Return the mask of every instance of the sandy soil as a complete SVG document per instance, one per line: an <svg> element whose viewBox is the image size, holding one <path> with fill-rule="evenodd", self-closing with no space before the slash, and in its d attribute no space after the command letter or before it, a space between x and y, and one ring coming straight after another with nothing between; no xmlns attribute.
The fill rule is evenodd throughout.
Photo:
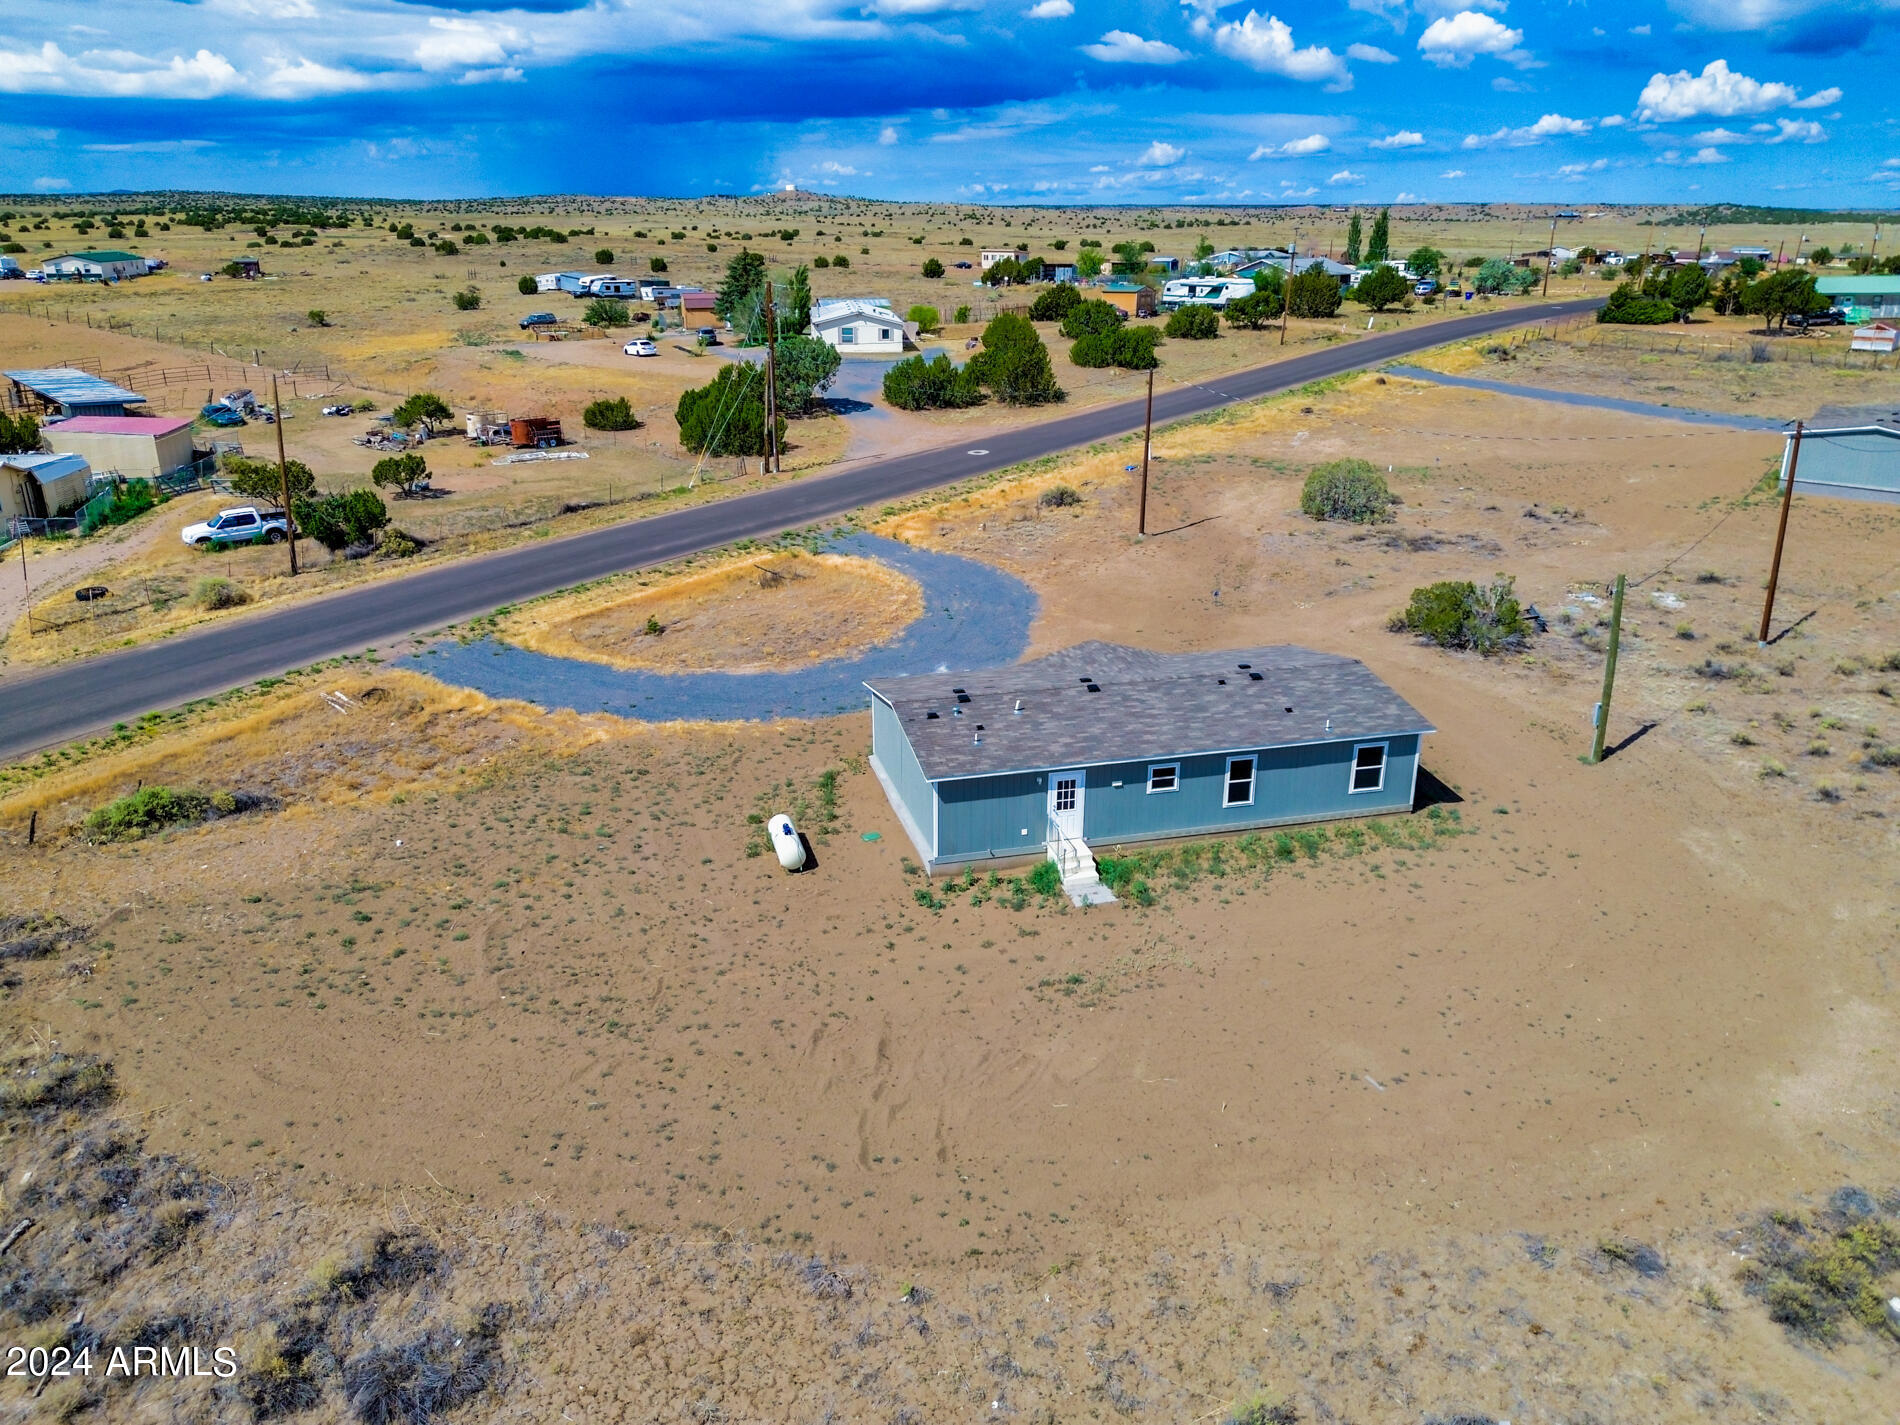
<svg viewBox="0 0 1900 1425"><path fill-rule="evenodd" d="M917 583L876 561L852 556L784 551L662 581L631 577L535 604L499 621L497 637L544 653L621 667L679 672L719 670L749 672L789 669L826 659L854 657L899 633L924 612Z"/></svg>
<svg viewBox="0 0 1900 1425"><path fill-rule="evenodd" d="M1758 488L1776 441L1365 377L1334 391L1190 423L1159 438L1146 541L1119 449L896 518L906 537L1009 566L1042 593L1037 652L1095 636L1173 648L1293 640L1364 657L1436 723L1425 765L1450 790L1422 838L1335 840L1290 862L1185 865L1157 881L1158 904L1079 912L980 879L928 887L904 869L905 838L864 765L865 719L718 729L548 717L423 694L421 682L363 668L277 689L287 721L167 733L16 776L0 805L12 902L98 925L83 986L53 962L24 964L8 1013L17 1029L112 1058L147 1142L297 1211L304 1235L245 1291L288 1301L327 1238L362 1220L425 1220L469 1290L549 1304L515 1335L510 1405L604 1422L657 1401L743 1418L1020 1412L1035 1420L1213 1417L1258 1387L1284 1394L1309 1418L1406 1419L1467 1409L1519 1421L1878 1419L1895 1352L1854 1327L1825 1352L1785 1335L1738 1286L1738 1230L1770 1207L1808 1216L1843 1182L1890 1190L1900 1125L1890 957L1896 775L1870 756L1896 740L1894 511L1805 499L1797 502L1773 647L1751 641L1775 507ZM1418 646L1383 629L1414 583L1505 571L1553 623L1522 655L1490 662ZM89 847L60 829L137 780L263 790L288 805L121 847ZM1404 503L1391 526L1320 527L1296 513L1304 469L1344 452L1385 464ZM1601 590L1619 569L1633 577L1607 763L1579 765L1601 669ZM787 806L818 834L815 871L783 877L746 819ZM264 1251L271 1230L235 1221L192 1248L209 1273L220 1241ZM781 1252L836 1263L852 1295L798 1277ZM1034 496L1055 478L1083 490L1083 505L1043 518ZM1659 1276L1629 1270L1631 1242L1661 1253ZM29 806L42 810L38 847L17 830Z"/></svg>

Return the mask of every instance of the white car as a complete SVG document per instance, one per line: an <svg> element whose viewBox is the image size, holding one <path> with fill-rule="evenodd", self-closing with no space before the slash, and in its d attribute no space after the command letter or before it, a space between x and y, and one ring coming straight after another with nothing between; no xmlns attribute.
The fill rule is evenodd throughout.
<svg viewBox="0 0 1900 1425"><path fill-rule="evenodd" d="M658 348L655 342L647 338L636 338L624 344L623 351L625 355L640 357L652 357L658 355Z"/></svg>
<svg viewBox="0 0 1900 1425"><path fill-rule="evenodd" d="M204 548L261 540L273 544L280 543L288 537L288 523L282 514L261 512L253 505L222 510L208 521L187 526L181 532L181 539L187 545Z"/></svg>

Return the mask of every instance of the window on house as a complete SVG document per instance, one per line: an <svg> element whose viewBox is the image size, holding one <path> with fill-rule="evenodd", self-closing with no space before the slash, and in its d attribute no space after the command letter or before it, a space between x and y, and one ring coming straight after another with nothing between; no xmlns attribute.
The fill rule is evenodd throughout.
<svg viewBox="0 0 1900 1425"><path fill-rule="evenodd" d="M841 342L855 344L855 327L845 326L841 332Z"/></svg>
<svg viewBox="0 0 1900 1425"><path fill-rule="evenodd" d="M879 339L883 341L888 341L891 337L891 330L888 328L879 328Z"/></svg>
<svg viewBox="0 0 1900 1425"><path fill-rule="evenodd" d="M1355 751L1350 787L1351 793L1376 792L1382 790L1387 750L1385 743L1360 745Z"/></svg>
<svg viewBox="0 0 1900 1425"><path fill-rule="evenodd" d="M1150 767L1148 777L1148 793L1171 792L1178 790L1178 780L1179 768L1178 764L1159 764Z"/></svg>
<svg viewBox="0 0 1900 1425"><path fill-rule="evenodd" d="M1056 782L1054 809L1058 812L1071 812L1075 810L1077 781L1073 778L1062 778Z"/></svg>
<svg viewBox="0 0 1900 1425"><path fill-rule="evenodd" d="M1228 759L1224 806L1247 805L1253 803L1256 759L1252 757L1238 757Z"/></svg>

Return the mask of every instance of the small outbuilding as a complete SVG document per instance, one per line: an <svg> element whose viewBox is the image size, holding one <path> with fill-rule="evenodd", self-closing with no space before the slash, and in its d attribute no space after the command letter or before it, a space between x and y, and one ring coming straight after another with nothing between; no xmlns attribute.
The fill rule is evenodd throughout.
<svg viewBox="0 0 1900 1425"><path fill-rule="evenodd" d="M60 421L43 427L42 438L53 451L84 456L94 470L138 478L157 477L190 467L196 458L191 421L172 417L85 415Z"/></svg>
<svg viewBox="0 0 1900 1425"><path fill-rule="evenodd" d="M690 331L707 326L719 327L723 324L714 310L716 294L695 290L681 290L667 301L667 315L675 326Z"/></svg>
<svg viewBox="0 0 1900 1425"><path fill-rule="evenodd" d="M884 300L875 298L823 299L813 307L809 333L844 353L886 355L901 354L913 333Z"/></svg>
<svg viewBox="0 0 1900 1425"><path fill-rule="evenodd" d="M1900 349L1900 318L1893 322L1877 321L1854 330L1850 344L1851 350L1881 353L1892 353Z"/></svg>
<svg viewBox="0 0 1900 1425"><path fill-rule="evenodd" d="M1124 312L1131 317L1147 317L1155 315L1157 308L1157 300L1155 290L1145 284L1121 281L1111 282L1096 290L1093 294Z"/></svg>
<svg viewBox="0 0 1900 1425"><path fill-rule="evenodd" d="M86 502L92 472L84 457L75 454L31 453L0 455L0 519L43 519L60 515Z"/></svg>
<svg viewBox="0 0 1900 1425"><path fill-rule="evenodd" d="M1359 660L1290 645L1173 655L1095 641L1009 668L872 680L871 693L873 769L926 867L1047 854L1069 871L1063 848L1094 865L1085 848L1407 811L1413 806L1422 737L1436 729Z"/></svg>
<svg viewBox="0 0 1900 1425"><path fill-rule="evenodd" d="M126 406L146 404L142 395L86 371L75 368L43 368L2 372L8 383L7 396L12 409L43 416L106 415L117 416L126 415Z"/></svg>
<svg viewBox="0 0 1900 1425"><path fill-rule="evenodd" d="M1796 459L1794 432L1788 432L1778 488L1785 489L1792 464L1795 493L1900 504L1900 409L1890 406L1835 406L1822 408L1804 429Z"/></svg>

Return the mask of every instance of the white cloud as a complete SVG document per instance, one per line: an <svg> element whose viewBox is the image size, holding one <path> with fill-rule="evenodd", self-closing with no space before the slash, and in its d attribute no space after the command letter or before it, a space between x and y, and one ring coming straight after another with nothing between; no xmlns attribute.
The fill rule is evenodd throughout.
<svg viewBox="0 0 1900 1425"><path fill-rule="evenodd" d="M278 59L255 84L253 92L267 98L291 100L304 99L318 95L362 91L373 87L376 82L371 76L318 63L301 57L292 64ZM513 77L520 78L519 70L513 72Z"/></svg>
<svg viewBox="0 0 1900 1425"><path fill-rule="evenodd" d="M1607 159L1600 158L1586 163L1576 163L1559 166L1558 173L1567 178L1576 178L1588 173L1601 172L1609 166Z"/></svg>
<svg viewBox="0 0 1900 1425"><path fill-rule="evenodd" d="M1417 195L1407 192L1401 192L1395 196L1394 202L1398 204L1404 204L1419 202Z"/></svg>
<svg viewBox="0 0 1900 1425"><path fill-rule="evenodd" d="M1351 76L1342 57L1324 46L1296 47L1290 26L1273 15L1263 18L1251 8L1243 20L1222 24L1211 33L1214 47L1221 53L1256 70L1303 82L1327 81L1340 90L1351 86Z"/></svg>
<svg viewBox="0 0 1900 1425"><path fill-rule="evenodd" d="M73 93L92 97L143 98L210 98L230 92L242 82L238 71L224 56L202 48L189 58L177 54L163 61L124 51L86 51L71 57L50 40L36 50L0 50L0 93Z"/></svg>
<svg viewBox="0 0 1900 1425"><path fill-rule="evenodd" d="M1805 98L1794 101L1791 107L1802 109L1822 108L1838 102L1843 96L1843 91L1837 87L1829 87Z"/></svg>
<svg viewBox="0 0 1900 1425"><path fill-rule="evenodd" d="M1629 27L1628 33L1635 36L1647 37L1652 34L1652 26L1646 22L1645 24Z"/></svg>
<svg viewBox="0 0 1900 1425"><path fill-rule="evenodd" d="M1889 168L1900 169L1900 157L1895 157L1883 161L1880 167L1884 169Z"/></svg>
<svg viewBox="0 0 1900 1425"><path fill-rule="evenodd" d="M1625 126L1628 122L1626 116L1619 114L1604 115L1598 122L1600 128L1613 128Z"/></svg>
<svg viewBox="0 0 1900 1425"><path fill-rule="evenodd" d="M33 191L40 192L56 192L70 190L72 185L70 180L62 177L40 177L35 179L32 185Z"/></svg>
<svg viewBox="0 0 1900 1425"><path fill-rule="evenodd" d="M1168 167L1179 162L1186 154L1186 150L1156 139L1135 160L1136 166L1148 168Z"/></svg>
<svg viewBox="0 0 1900 1425"><path fill-rule="evenodd" d="M1416 131L1403 130L1373 141L1368 146L1374 149L1391 150L1409 148L1423 145L1425 141L1422 133Z"/></svg>
<svg viewBox="0 0 1900 1425"><path fill-rule="evenodd" d="M872 0L864 7L867 12L886 17L900 17L935 14L952 11L966 11L980 8L981 0Z"/></svg>
<svg viewBox="0 0 1900 1425"><path fill-rule="evenodd" d="M1658 162L1668 165L1696 166L1721 164L1730 161L1717 147L1705 146L1686 156L1676 149L1666 150L1658 156Z"/></svg>
<svg viewBox="0 0 1900 1425"><path fill-rule="evenodd" d="M525 78L524 72L519 66L510 66L475 69L467 70L454 81L459 85L471 85L489 83L516 83L523 82Z"/></svg>
<svg viewBox="0 0 1900 1425"><path fill-rule="evenodd" d="M839 176L860 176L859 170L852 166L833 161L827 160L820 165L820 171L827 174Z"/></svg>
<svg viewBox="0 0 1900 1425"><path fill-rule="evenodd" d="M519 43L519 33L508 26L491 26L480 21L438 17L429 19L430 31L418 39L414 51L416 62L426 71L434 72L451 69L500 65L508 59L508 45Z"/></svg>
<svg viewBox="0 0 1900 1425"><path fill-rule="evenodd" d="M1074 6L1071 0L1042 0L1024 13L1028 19L1050 19L1065 18L1074 15Z"/></svg>
<svg viewBox="0 0 1900 1425"><path fill-rule="evenodd" d="M1646 121L1664 122L1697 117L1728 117L1759 113L1797 103L1797 91L1793 86L1777 81L1762 82L1730 69L1725 59L1711 60L1697 76L1683 69L1672 75L1656 72L1640 93L1637 103L1637 117Z"/></svg>
<svg viewBox="0 0 1900 1425"><path fill-rule="evenodd" d="M1713 129L1697 132L1690 140L1699 145L1744 144L1756 141L1748 134L1717 126ZM1772 126L1767 126L1767 131L1772 132Z"/></svg>
<svg viewBox="0 0 1900 1425"><path fill-rule="evenodd" d="M1384 49L1364 43L1355 43L1348 45L1346 53L1349 58L1360 62L1378 64L1392 64L1397 62L1398 57Z"/></svg>
<svg viewBox="0 0 1900 1425"><path fill-rule="evenodd" d="M1506 0L1419 0L1414 7L1421 16L1433 20L1449 17L1464 11L1479 11L1501 14L1508 8Z"/></svg>
<svg viewBox="0 0 1900 1425"><path fill-rule="evenodd" d="M1335 186L1348 186L1360 184L1365 181L1364 175L1353 172L1348 169L1343 169L1328 177L1327 184Z"/></svg>
<svg viewBox="0 0 1900 1425"><path fill-rule="evenodd" d="M877 140L878 144L884 146L892 146L899 142L899 133L894 125L887 124L880 130Z"/></svg>
<svg viewBox="0 0 1900 1425"><path fill-rule="evenodd" d="M1543 116L1531 125L1514 128L1504 126L1486 135L1468 134L1461 145L1468 150L1497 146L1523 147L1541 142L1544 138L1586 135L1592 129L1590 122L1553 113Z"/></svg>
<svg viewBox="0 0 1900 1425"><path fill-rule="evenodd" d="M92 153L173 153L188 152L214 147L213 141L198 139L173 139L169 140L149 140L114 143L94 143L82 145L82 151Z"/></svg>
<svg viewBox="0 0 1900 1425"><path fill-rule="evenodd" d="M1279 146L1278 153L1289 156L1305 156L1324 152L1331 148L1330 140L1323 134L1316 133L1297 139L1291 140Z"/></svg>
<svg viewBox="0 0 1900 1425"><path fill-rule="evenodd" d="M1490 87L1497 93L1533 93L1533 86L1525 81L1510 76L1501 75L1491 78Z"/></svg>
<svg viewBox="0 0 1900 1425"><path fill-rule="evenodd" d="M1453 169L1440 174L1440 179L1460 179L1466 176L1466 172L1463 170Z"/></svg>
<svg viewBox="0 0 1900 1425"><path fill-rule="evenodd" d="M1452 16L1435 19L1420 36L1417 47L1427 60L1442 67L1463 68L1477 55L1491 55L1511 60L1529 58L1520 48L1523 37L1522 30L1511 29L1489 15L1466 9Z"/></svg>
<svg viewBox="0 0 1900 1425"><path fill-rule="evenodd" d="M1782 118L1775 120L1779 133L1765 141L1770 144L1793 142L1812 144L1826 142L1828 134L1821 124L1811 120L1796 120Z"/></svg>
<svg viewBox="0 0 1900 1425"><path fill-rule="evenodd" d="M1187 57L1184 51L1162 41L1145 39L1133 33L1117 29L1105 33L1098 42L1080 47L1085 54L1106 63L1174 64Z"/></svg>

